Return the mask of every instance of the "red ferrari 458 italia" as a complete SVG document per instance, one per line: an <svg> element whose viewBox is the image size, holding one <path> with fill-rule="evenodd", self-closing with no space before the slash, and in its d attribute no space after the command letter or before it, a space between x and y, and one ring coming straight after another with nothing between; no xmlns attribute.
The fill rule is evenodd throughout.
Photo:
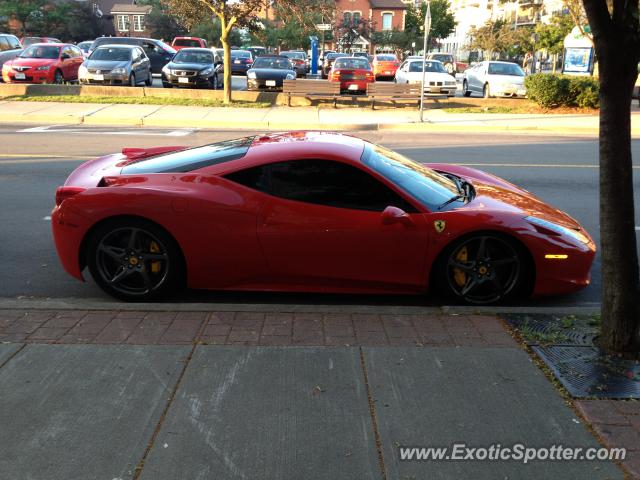
<svg viewBox="0 0 640 480"><path fill-rule="evenodd" d="M146 301L161 297L184 285L199 289L368 293L423 293L430 289L463 302L483 305L518 295L546 295L573 291L588 285L596 246L588 234L574 219L507 181L471 168L447 164L419 164L388 149L351 136L314 132L294 132L247 137L196 147L132 148L87 162L76 169L57 192L51 223L58 253L66 271L82 281L85 266L104 291L123 300Z"/></svg>

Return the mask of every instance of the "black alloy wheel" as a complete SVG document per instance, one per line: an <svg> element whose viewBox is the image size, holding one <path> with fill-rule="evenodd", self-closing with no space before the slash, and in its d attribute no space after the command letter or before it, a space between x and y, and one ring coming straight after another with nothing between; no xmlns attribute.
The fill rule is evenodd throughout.
<svg viewBox="0 0 640 480"><path fill-rule="evenodd" d="M140 220L125 220L117 223L109 223L98 228L89 241L87 252L87 264L92 276L101 288L114 297L128 301L148 301L171 292L181 281L184 269L182 257L176 243L164 230L152 223Z"/></svg>
<svg viewBox="0 0 640 480"><path fill-rule="evenodd" d="M526 276L526 266L519 248L510 240L499 235L487 234L480 234L462 240L449 249L441 265L440 277L437 279L443 283L442 288L451 296L457 299L470 304L489 304L502 301L521 292Z"/></svg>

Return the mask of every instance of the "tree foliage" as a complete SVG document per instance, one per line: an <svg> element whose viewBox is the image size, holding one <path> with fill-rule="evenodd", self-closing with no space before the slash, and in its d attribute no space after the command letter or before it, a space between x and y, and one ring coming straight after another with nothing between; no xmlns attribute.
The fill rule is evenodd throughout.
<svg viewBox="0 0 640 480"><path fill-rule="evenodd" d="M564 46L564 39L571 31L574 25L573 21L570 15L562 14L553 15L550 24L544 24L541 23L536 26L535 32L538 37L536 45L538 48L545 49L552 54L557 54L562 53Z"/></svg>
<svg viewBox="0 0 640 480"><path fill-rule="evenodd" d="M500 56L505 54L509 48L513 30L504 20L490 21L486 22L483 26L476 28L471 28L469 32L470 41L468 45L469 50L480 50L484 52L486 58L492 58L496 53Z"/></svg>
<svg viewBox="0 0 640 480"><path fill-rule="evenodd" d="M432 0L430 3L431 17L431 27L429 35L430 40L430 44L433 48L437 43L437 39L444 39L454 32L457 24L453 13L449 8L449 2L446 0ZM426 3L423 2L418 9L411 4L408 5L405 21L405 49L414 42L418 45L422 45L423 37L424 34L423 29L426 12Z"/></svg>
<svg viewBox="0 0 640 480"><path fill-rule="evenodd" d="M151 34L154 38L163 39L168 42L172 41L173 37L185 35L187 31L186 27L180 22L178 18L170 13L160 0L138 0L138 5L150 5L152 9L146 20L146 25Z"/></svg>

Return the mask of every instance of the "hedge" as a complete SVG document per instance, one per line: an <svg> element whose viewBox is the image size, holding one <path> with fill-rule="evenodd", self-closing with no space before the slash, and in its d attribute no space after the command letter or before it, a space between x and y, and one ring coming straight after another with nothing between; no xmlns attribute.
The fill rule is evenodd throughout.
<svg viewBox="0 0 640 480"><path fill-rule="evenodd" d="M545 108L570 107L593 108L598 108L599 104L599 85L597 80L593 78L538 73L526 77L525 82L528 97L539 105Z"/></svg>

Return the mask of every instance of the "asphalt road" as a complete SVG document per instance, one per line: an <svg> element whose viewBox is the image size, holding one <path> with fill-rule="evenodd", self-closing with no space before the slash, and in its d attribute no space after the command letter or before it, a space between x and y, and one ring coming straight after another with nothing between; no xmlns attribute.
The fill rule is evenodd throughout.
<svg viewBox="0 0 640 480"><path fill-rule="evenodd" d="M54 250L48 217L53 205L55 188L63 183L68 174L84 160L119 150L124 146L195 145L248 134L244 132L73 127L52 127L26 132L27 126L0 126L0 133L0 264L0 297L79 298L103 302L110 300L89 280L85 285L71 278L62 270ZM533 192L549 203L567 212L582 223L595 239L599 242L597 141L591 138L530 136L486 134L432 134L424 135L375 132L360 132L361 136L393 148L416 160L423 162L441 161L471 165L498 175ZM417 297L400 297L200 292L190 292L181 300L202 302L251 303L430 305L438 305L438 299ZM578 293L559 297L526 300L525 304L532 306L597 306L600 300L600 258L595 259L592 285ZM636 225L640 225L640 177L638 173L640 162L635 161ZM636 160L640 154L640 141L634 141L632 148Z"/></svg>

